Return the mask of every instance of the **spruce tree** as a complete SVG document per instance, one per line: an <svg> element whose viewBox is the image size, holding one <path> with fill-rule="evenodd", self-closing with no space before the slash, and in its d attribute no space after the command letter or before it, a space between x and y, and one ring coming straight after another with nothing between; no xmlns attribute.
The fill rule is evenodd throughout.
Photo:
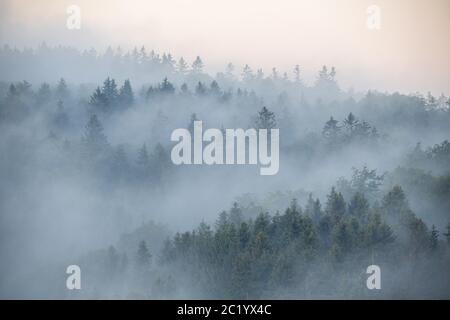
<svg viewBox="0 0 450 320"><path fill-rule="evenodd" d="M90 98L90 102L89 103L93 108L96 112L106 112L108 109L108 101L105 95L101 90L100 87L97 87L93 94Z"/></svg>
<svg viewBox="0 0 450 320"><path fill-rule="evenodd" d="M438 246L438 237L439 233L435 226L436 225L432 225L432 228L430 232L430 249L434 251Z"/></svg>
<svg viewBox="0 0 450 320"><path fill-rule="evenodd" d="M50 87L50 85L46 83L43 83L38 90L36 97L37 104L40 106L41 106L51 101L52 95Z"/></svg>
<svg viewBox="0 0 450 320"><path fill-rule="evenodd" d="M367 200L362 193L358 192L354 194L354 195L350 201L349 205L348 206L348 213L356 218L361 222L364 222L368 214L369 210L369 204Z"/></svg>
<svg viewBox="0 0 450 320"><path fill-rule="evenodd" d="M152 256L147 247L147 245L145 241L143 239L139 244L138 250L137 253L137 260L138 266L145 268L149 267L150 265Z"/></svg>
<svg viewBox="0 0 450 320"><path fill-rule="evenodd" d="M167 77L165 78L164 78L162 82L159 86L159 92L163 94L171 94L175 92L175 89L172 83L168 81Z"/></svg>
<svg viewBox="0 0 450 320"><path fill-rule="evenodd" d="M349 134L352 134L355 129L356 126L359 122L359 120L350 112L347 117L348 118L344 119L344 125L347 130Z"/></svg>
<svg viewBox="0 0 450 320"><path fill-rule="evenodd" d="M95 114L90 117L90 118L85 128L85 131L83 136L83 140L85 144L90 150L90 151L97 152L103 151L108 145L107 138L103 132L103 128L100 122Z"/></svg>
<svg viewBox="0 0 450 320"><path fill-rule="evenodd" d="M103 83L102 92L106 100L108 108L111 109L117 103L118 93L117 85L115 81L115 80L108 77Z"/></svg>
<svg viewBox="0 0 450 320"><path fill-rule="evenodd" d="M326 138L332 140L336 140L338 137L341 129L338 124L338 121L336 120L332 117L330 117L330 119L326 122L324 127L322 131L322 135Z"/></svg>
<svg viewBox="0 0 450 320"><path fill-rule="evenodd" d="M197 74L199 74L203 72L203 69L204 65L202 60L198 55L195 60L192 64L192 73Z"/></svg>
<svg viewBox="0 0 450 320"><path fill-rule="evenodd" d="M144 145L139 149L138 153L137 162L138 165L144 168L147 168L149 164L149 157L147 149L146 144L142 144Z"/></svg>
<svg viewBox="0 0 450 320"><path fill-rule="evenodd" d="M124 105L123 106L127 107L131 106L134 102L134 95L129 79L125 80L123 85L120 89L118 98L119 98L120 103Z"/></svg>
<svg viewBox="0 0 450 320"><path fill-rule="evenodd" d="M239 207L237 202L234 202L229 214L229 219L231 223L237 226L241 226L240 225L243 220L243 217L241 208Z"/></svg>
<svg viewBox="0 0 450 320"><path fill-rule="evenodd" d="M340 192L336 192L335 187L332 187L330 194L327 197L326 209L325 210L327 213L337 221L341 219L344 215L346 212L346 204L342 195Z"/></svg>
<svg viewBox="0 0 450 320"><path fill-rule="evenodd" d="M400 186L396 185L385 195L382 201L382 208L388 217L397 218L401 218L401 216L410 212L409 206L405 195L402 188Z"/></svg>
<svg viewBox="0 0 450 320"><path fill-rule="evenodd" d="M270 111L264 106L258 113L258 116L256 120L255 125L257 129L267 129L269 130L276 127L277 123L276 122L275 115L274 113Z"/></svg>
<svg viewBox="0 0 450 320"><path fill-rule="evenodd" d="M449 245L450 243L450 223L448 224L447 225L447 231L444 235L446 236L447 242Z"/></svg>
<svg viewBox="0 0 450 320"><path fill-rule="evenodd" d="M201 82L199 81L195 89L195 92L197 96L204 96L207 92L205 85Z"/></svg>
<svg viewBox="0 0 450 320"><path fill-rule="evenodd" d="M58 99L63 100L63 101L69 97L69 91L65 80L63 79L65 78L61 78L58 83L56 90L56 95Z"/></svg>
<svg viewBox="0 0 450 320"><path fill-rule="evenodd" d="M183 57L181 57L178 62L177 65L177 70L181 75L185 75L188 69L188 66L186 62Z"/></svg>

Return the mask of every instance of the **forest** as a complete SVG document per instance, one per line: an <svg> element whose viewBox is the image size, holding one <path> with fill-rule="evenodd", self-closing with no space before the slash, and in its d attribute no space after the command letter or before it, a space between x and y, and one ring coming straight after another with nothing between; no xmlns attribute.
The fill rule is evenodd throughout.
<svg viewBox="0 0 450 320"><path fill-rule="evenodd" d="M302 66L294 65L290 71L283 72L274 67L269 73L248 64L241 67L228 63L222 72L207 73L203 58L198 56L192 61L140 47L129 51L110 47L102 52L60 46L52 47L44 43L36 48L15 49L5 45L0 50L0 270L0 298L128 299L298 299L302 298L405 299L450 298L450 98L444 94L380 92L374 88L365 92L341 88L338 81L339 67L323 65L313 83L307 83L302 77ZM172 130L183 127L193 133L194 121L202 121L204 128L280 129L279 172L270 176L260 176L258 167L246 165L190 166L174 165L169 154L175 143L170 138ZM70 291L65 288L66 266L79 265L82 271L82 290ZM381 266L382 290L368 290L366 268L370 265Z"/></svg>

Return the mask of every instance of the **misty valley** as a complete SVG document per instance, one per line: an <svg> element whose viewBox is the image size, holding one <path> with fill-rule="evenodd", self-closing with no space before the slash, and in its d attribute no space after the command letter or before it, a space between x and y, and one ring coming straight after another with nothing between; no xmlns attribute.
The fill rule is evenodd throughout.
<svg viewBox="0 0 450 320"><path fill-rule="evenodd" d="M445 94L382 92L376 88L363 92L340 88L340 67L323 66L310 84L301 75L302 66L292 66L293 72L281 74L275 67L269 75L261 69L254 70L248 65L238 69L231 63L215 74L206 71L202 56L191 61L143 48L80 51L75 48L42 44L36 48L20 50L4 45L0 50L0 294L1 298L131 299L363 299L450 298L450 99ZM380 271L379 285L367 286L369 265ZM66 279L78 273L80 282L69 288Z"/></svg>

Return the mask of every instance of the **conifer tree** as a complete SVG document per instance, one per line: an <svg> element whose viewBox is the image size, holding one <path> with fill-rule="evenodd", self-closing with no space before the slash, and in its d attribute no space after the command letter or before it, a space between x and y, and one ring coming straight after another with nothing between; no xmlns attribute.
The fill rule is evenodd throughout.
<svg viewBox="0 0 450 320"><path fill-rule="evenodd" d="M450 223L448 224L447 225L447 232L444 234L447 240L447 243L450 244Z"/></svg>
<svg viewBox="0 0 450 320"><path fill-rule="evenodd" d="M435 226L436 225L432 225L432 228L430 232L430 249L434 251L438 246L438 237L439 233Z"/></svg>
<svg viewBox="0 0 450 320"><path fill-rule="evenodd" d="M177 70L180 74L185 75L187 73L188 67L188 66L186 62L183 57L181 57L178 62L177 65Z"/></svg>
<svg viewBox="0 0 450 320"><path fill-rule="evenodd" d="M56 90L56 96L58 99L63 101L69 97L69 91L65 80L63 79L65 78L61 78L58 83Z"/></svg>
<svg viewBox="0 0 450 320"><path fill-rule="evenodd" d="M107 139L103 131L103 127L95 114L93 114L90 118L85 128L85 131L83 136L83 140L85 144L91 151L95 152L99 152L104 150L108 145Z"/></svg>
<svg viewBox="0 0 450 320"><path fill-rule="evenodd" d="M267 129L269 130L276 127L277 124L274 113L270 111L264 106L258 113L258 116L256 120L255 125L257 129Z"/></svg>
<svg viewBox="0 0 450 320"><path fill-rule="evenodd" d="M337 221L338 221L343 217L346 212L346 204L342 195L340 192L336 192L335 187L332 187L330 194L327 196L327 200L326 207L325 211L332 217Z"/></svg>
<svg viewBox="0 0 450 320"><path fill-rule="evenodd" d="M204 65L202 60L198 55L192 64L192 73L195 74L199 74L203 72L203 69Z"/></svg>
<svg viewBox="0 0 450 320"><path fill-rule="evenodd" d="M145 241L144 240L140 242L139 245L137 253L137 260L138 266L145 268L148 268L150 265L152 256L147 247L147 245Z"/></svg>
<svg viewBox="0 0 450 320"><path fill-rule="evenodd" d="M350 201L349 205L348 206L348 213L356 218L361 222L365 221L369 212L369 204L367 200L362 193L356 192Z"/></svg>
<svg viewBox="0 0 450 320"><path fill-rule="evenodd" d="M335 140L338 136L340 132L340 128L338 125L338 121L336 120L332 117L330 117L330 119L326 122L324 127L322 131L322 135L326 138L331 140Z"/></svg>
<svg viewBox="0 0 450 320"><path fill-rule="evenodd" d="M90 100L89 104L98 112L100 111L105 112L108 110L108 101L105 95L101 90L100 87L97 87L93 94L90 98Z"/></svg>
<svg viewBox="0 0 450 320"><path fill-rule="evenodd" d="M125 80L123 85L120 89L118 98L119 98L120 103L127 107L131 106L134 102L134 95L129 79Z"/></svg>
<svg viewBox="0 0 450 320"><path fill-rule="evenodd" d="M138 165L144 168L147 168L149 164L149 157L147 149L146 144L142 144L144 145L139 149L138 153L137 162Z"/></svg>

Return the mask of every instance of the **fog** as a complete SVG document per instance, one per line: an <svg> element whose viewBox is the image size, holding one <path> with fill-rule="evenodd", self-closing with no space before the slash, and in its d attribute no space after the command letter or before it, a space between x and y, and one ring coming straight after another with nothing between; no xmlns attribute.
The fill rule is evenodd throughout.
<svg viewBox="0 0 450 320"><path fill-rule="evenodd" d="M124 299L201 298L359 298L450 298L450 223L450 129L449 70L446 41L438 54L431 45L429 53L410 56L414 62L436 55L436 60L416 68L411 77L384 82L398 71L394 57L384 60L385 67L371 74L372 63L352 65L342 57L325 66L327 55L318 55L303 65L275 53L287 46L274 42L275 49L252 60L237 50L225 51L223 57L200 41L199 54L178 49L171 53L127 41L110 34L93 49L86 49L84 36L70 44L59 37L39 33L45 42L34 43L23 33L30 25L19 21L20 30L7 34L3 28L12 25L10 19L2 22L0 66L0 298ZM280 129L280 167L277 175L260 175L259 165L173 165L171 133L181 127L191 131L194 120L202 120L204 129ZM1 4L20 21L37 10L33 5L6 1ZM374 263L382 269L382 290L367 290L366 268ZM66 267L80 265L82 290L66 289ZM316 38L302 50L313 56ZM58 17L56 8L48 0L49 17ZM436 39L448 34L437 28ZM53 31L53 19L44 24ZM133 22L123 28L137 29ZM101 19L90 27L107 23ZM261 11L272 7L263 2ZM357 68L366 69L367 73L354 72Z"/></svg>
<svg viewBox="0 0 450 320"><path fill-rule="evenodd" d="M94 49L103 51L109 46L121 46L125 51L143 45L161 52L170 52L177 57L182 56L191 62L199 54L205 59L207 72L215 73L222 70L230 60L240 68L249 63L254 69L261 68L270 73L273 67L290 74L295 63L302 66L303 79L310 84L314 83L317 71L324 64L339 66L341 87L366 91L375 88L380 91L421 92L431 91L436 95L450 91L450 77L446 71L449 67L450 43L448 32L450 27L447 15L450 9L447 0L388 1L348 0L342 5L333 0L310 1L300 0L282 0L275 4L272 0L224 1L201 0L197 1L175 0L169 2L140 0L120 1L101 0L93 2L86 0L49 0L31 3L25 0L1 0L0 5L0 37L2 44L8 43L19 48L36 47L45 41L49 45L75 46L84 50ZM67 8L71 5L78 5L81 11L81 29L71 30L66 28ZM375 4L381 9L381 28L372 31L365 26L368 18L367 8ZM92 78L86 80L94 82Z"/></svg>

